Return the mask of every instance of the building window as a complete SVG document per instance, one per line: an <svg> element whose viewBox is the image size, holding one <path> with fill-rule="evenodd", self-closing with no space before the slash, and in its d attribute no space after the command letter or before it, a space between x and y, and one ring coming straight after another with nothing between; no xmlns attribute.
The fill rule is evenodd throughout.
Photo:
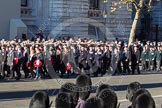
<svg viewBox="0 0 162 108"><path fill-rule="evenodd" d="M93 9L99 9L99 0L90 0L90 8Z"/></svg>
<svg viewBox="0 0 162 108"><path fill-rule="evenodd" d="M27 0L21 0L21 6L27 7L28 3Z"/></svg>

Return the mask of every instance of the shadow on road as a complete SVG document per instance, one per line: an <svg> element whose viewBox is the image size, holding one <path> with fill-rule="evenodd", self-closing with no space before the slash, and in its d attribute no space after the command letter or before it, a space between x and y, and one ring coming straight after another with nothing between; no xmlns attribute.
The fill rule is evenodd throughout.
<svg viewBox="0 0 162 108"><path fill-rule="evenodd" d="M33 97L32 96L36 91L37 90L33 90L31 91L10 91L12 92L5 91L1 91L0 94L0 101L3 101L16 100L27 98ZM150 84L143 84L143 87L147 89L152 88L157 88L162 87L162 83L154 83ZM119 85L117 86L112 86L112 89L116 91L125 91L127 89L127 85ZM40 91L45 91L50 95L48 96L53 96L57 95L58 91L59 93L59 88L57 89L42 90ZM98 87L92 87L92 93L95 93L96 92L96 88Z"/></svg>

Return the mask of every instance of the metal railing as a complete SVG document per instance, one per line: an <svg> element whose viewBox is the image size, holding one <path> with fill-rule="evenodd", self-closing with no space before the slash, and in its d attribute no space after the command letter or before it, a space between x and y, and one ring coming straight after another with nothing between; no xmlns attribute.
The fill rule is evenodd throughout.
<svg viewBox="0 0 162 108"><path fill-rule="evenodd" d="M91 9L89 10L88 11L88 16L91 17L102 17L102 12L103 14L102 10L96 9Z"/></svg>

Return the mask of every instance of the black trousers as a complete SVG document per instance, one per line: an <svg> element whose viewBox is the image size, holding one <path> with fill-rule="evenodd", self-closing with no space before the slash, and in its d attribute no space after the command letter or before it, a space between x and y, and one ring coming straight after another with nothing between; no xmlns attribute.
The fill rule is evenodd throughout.
<svg viewBox="0 0 162 108"><path fill-rule="evenodd" d="M6 64L1 64L1 73L2 77L5 77L5 71L7 71L7 75L11 74L10 73L10 67Z"/></svg>
<svg viewBox="0 0 162 108"><path fill-rule="evenodd" d="M10 66L11 74L12 79L14 76L15 78L15 72L16 72L18 80L21 76L20 69L20 65L12 65L14 66Z"/></svg>
<svg viewBox="0 0 162 108"><path fill-rule="evenodd" d="M97 67L97 69L94 73L94 76L97 77L99 76L97 75L101 73L102 75L102 68L101 67Z"/></svg>
<svg viewBox="0 0 162 108"><path fill-rule="evenodd" d="M26 65L26 63L25 61L22 65L22 70L24 71L25 77L26 78L29 74L29 70Z"/></svg>
<svg viewBox="0 0 162 108"><path fill-rule="evenodd" d="M131 66L132 70L132 74L135 74L135 70L137 70L138 74L140 74L139 63L138 63L134 61L134 63L133 61Z"/></svg>
<svg viewBox="0 0 162 108"><path fill-rule="evenodd" d="M123 65L123 73L129 72L127 73L130 74L129 61L122 61Z"/></svg>

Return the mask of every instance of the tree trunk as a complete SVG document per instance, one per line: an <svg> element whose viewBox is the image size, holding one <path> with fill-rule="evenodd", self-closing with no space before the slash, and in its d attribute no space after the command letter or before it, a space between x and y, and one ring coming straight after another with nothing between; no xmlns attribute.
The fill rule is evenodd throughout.
<svg viewBox="0 0 162 108"><path fill-rule="evenodd" d="M140 16L141 9L137 9L139 10L136 10L135 18L134 19L131 30L129 40L129 44L127 45L129 45L133 42L135 35L137 25L138 21L138 20Z"/></svg>

